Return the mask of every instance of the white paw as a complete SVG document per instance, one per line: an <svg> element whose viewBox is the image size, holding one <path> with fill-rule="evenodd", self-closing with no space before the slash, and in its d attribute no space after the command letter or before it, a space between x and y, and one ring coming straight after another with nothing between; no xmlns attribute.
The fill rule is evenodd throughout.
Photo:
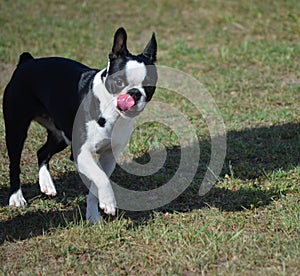
<svg viewBox="0 0 300 276"><path fill-rule="evenodd" d="M112 215L114 216L116 212L116 201L111 186L109 185L110 186L105 189L100 189L100 191L98 191L98 195L99 205L102 210L107 214Z"/></svg>
<svg viewBox="0 0 300 276"><path fill-rule="evenodd" d="M27 205L26 204L26 201L23 196L21 188L20 189L15 192L15 193L10 196L9 203L10 206L14 206L18 207Z"/></svg>
<svg viewBox="0 0 300 276"><path fill-rule="evenodd" d="M50 174L48 170L46 165L43 165L39 170L39 183L41 192L47 194L45 195L54 196L57 194L56 189L53 182Z"/></svg>

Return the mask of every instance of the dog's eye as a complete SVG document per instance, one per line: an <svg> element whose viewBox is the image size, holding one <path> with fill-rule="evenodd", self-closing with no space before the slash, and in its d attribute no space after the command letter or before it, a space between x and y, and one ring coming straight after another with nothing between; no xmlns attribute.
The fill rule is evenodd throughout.
<svg viewBox="0 0 300 276"><path fill-rule="evenodd" d="M116 86L121 87L122 87L126 86L125 82L121 79L116 79L115 82Z"/></svg>

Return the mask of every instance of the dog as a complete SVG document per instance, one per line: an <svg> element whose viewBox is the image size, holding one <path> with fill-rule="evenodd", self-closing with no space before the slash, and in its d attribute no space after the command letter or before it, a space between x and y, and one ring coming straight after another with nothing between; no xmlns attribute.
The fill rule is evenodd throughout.
<svg viewBox="0 0 300 276"><path fill-rule="evenodd" d="M112 49L108 56L108 66L103 69L93 69L74 60L58 57L34 58L28 51L20 55L19 62L4 92L3 107L6 135L6 144L10 163L9 168L10 181L9 206L23 206L27 204L23 196L20 181L20 162L22 150L30 123L34 120L47 129L47 141L37 152L39 172L39 183L41 192L54 197L57 193L49 171L49 162L52 156L71 145L73 159L80 174L90 186L87 201L86 219L92 223L98 223L100 218L98 205L106 214L115 215L117 206L113 190L109 179L115 167L117 158L128 142L132 132L135 117L141 113L154 94L158 77L155 65L157 52L157 45L156 38L154 33L142 53L138 55L131 54L127 48L127 32L121 27L115 33ZM112 141L112 131L117 124L120 129L116 141ZM94 157L95 153L100 155L97 163ZM75 120L78 111L82 116ZM121 123L115 124L120 119ZM74 136L76 141L71 141Z"/></svg>

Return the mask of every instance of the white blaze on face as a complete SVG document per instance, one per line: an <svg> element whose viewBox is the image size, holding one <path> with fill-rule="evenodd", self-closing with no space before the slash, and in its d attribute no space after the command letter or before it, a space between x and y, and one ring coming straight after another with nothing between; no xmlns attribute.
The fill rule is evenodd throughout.
<svg viewBox="0 0 300 276"><path fill-rule="evenodd" d="M126 75L128 82L131 87L142 87L142 82L144 81L147 72L146 67L143 63L138 62L134 60L130 60L132 61L127 62L126 67Z"/></svg>

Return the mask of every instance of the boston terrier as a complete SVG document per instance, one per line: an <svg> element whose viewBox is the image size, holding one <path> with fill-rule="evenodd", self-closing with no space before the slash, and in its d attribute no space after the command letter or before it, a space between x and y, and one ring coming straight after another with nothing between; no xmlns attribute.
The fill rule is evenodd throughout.
<svg viewBox="0 0 300 276"><path fill-rule="evenodd" d="M39 171L39 183L41 192L53 197L57 193L49 171L49 162L52 156L71 145L74 162L85 183L89 183L89 194L87 198L87 206L86 217L92 224L100 221L98 206L107 214L115 215L117 206L113 190L109 178L115 167L118 156L129 141L133 128L134 119L145 107L155 92L157 80L157 71L155 66L157 49L157 44L154 32L143 52L138 55L131 54L127 48L127 35L124 28L119 28L115 34L111 53L109 55L107 67L102 70L92 69L76 61L59 57L35 58L30 54L26 52L21 55L17 66L10 81L4 91L3 108L6 132L6 142L10 164L10 184L9 205L16 206L23 206L27 204L23 196L20 184L20 159L29 126L33 119L47 129L47 141L37 152ZM114 127L118 127L116 141L112 141L112 135ZM95 154L99 154L98 162L95 161Z"/></svg>

